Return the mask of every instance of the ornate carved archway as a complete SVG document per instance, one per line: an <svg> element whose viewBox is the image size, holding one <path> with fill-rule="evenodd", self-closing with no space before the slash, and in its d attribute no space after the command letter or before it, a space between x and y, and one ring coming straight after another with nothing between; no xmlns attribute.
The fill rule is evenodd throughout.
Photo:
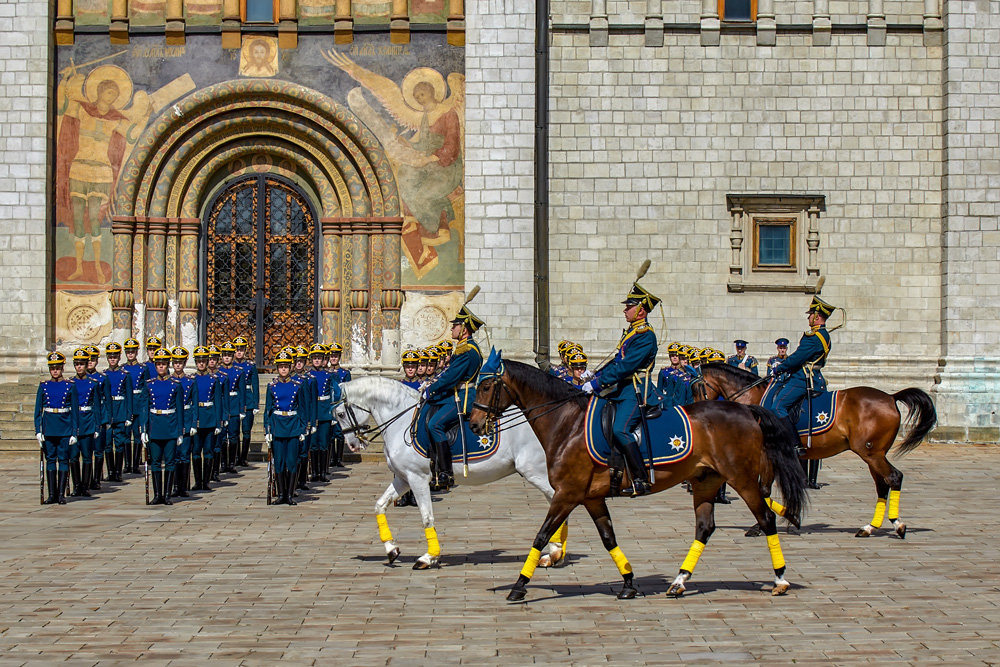
<svg viewBox="0 0 1000 667"><path fill-rule="evenodd" d="M320 204L322 233L320 306L322 336L327 341L339 340L345 345L345 356L354 363L377 361L385 352L391 360L398 350L383 350L383 344L398 347L400 292L400 200L390 165L377 139L349 110L322 94L295 84L273 80L251 79L220 83L197 91L166 110L143 134L122 171L115 194L115 260L112 300L115 335L164 335L167 342L193 345L197 340L200 300L198 239L205 206L224 181L246 173L273 173L291 180Z"/></svg>

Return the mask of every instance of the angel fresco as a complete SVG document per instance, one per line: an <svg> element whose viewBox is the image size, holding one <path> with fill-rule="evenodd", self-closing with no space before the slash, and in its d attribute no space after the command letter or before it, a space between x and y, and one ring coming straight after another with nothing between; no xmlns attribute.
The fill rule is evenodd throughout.
<svg viewBox="0 0 1000 667"><path fill-rule="evenodd" d="M449 74L446 82L442 74L428 67L415 68L405 75L401 85L356 63L346 56L331 49L323 54L328 61L362 85L347 94L348 106L377 136L384 148L394 169L404 209L402 240L403 249L416 280L437 285L462 285L463 274L459 264L464 262L464 75L456 72ZM375 97L392 119L387 118L370 105L364 91ZM428 276L444 258L445 264L434 275Z"/></svg>

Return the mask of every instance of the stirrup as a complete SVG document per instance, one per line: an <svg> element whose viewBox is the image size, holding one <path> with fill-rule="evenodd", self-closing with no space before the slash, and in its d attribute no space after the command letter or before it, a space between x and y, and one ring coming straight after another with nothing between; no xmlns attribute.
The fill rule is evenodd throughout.
<svg viewBox="0 0 1000 667"><path fill-rule="evenodd" d="M629 488L622 489L622 495L627 495L630 497L637 497L646 495L650 493L651 486L650 486L649 482L641 478L633 478L631 487Z"/></svg>

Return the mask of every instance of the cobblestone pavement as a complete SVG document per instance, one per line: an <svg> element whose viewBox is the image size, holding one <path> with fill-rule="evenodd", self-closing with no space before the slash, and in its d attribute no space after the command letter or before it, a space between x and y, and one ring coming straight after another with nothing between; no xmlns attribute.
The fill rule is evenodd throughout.
<svg viewBox="0 0 1000 667"><path fill-rule="evenodd" d="M865 541L852 534L871 517L874 490L860 459L848 453L824 464L802 536L781 534L792 592L776 599L768 594L772 576L765 541L742 536L751 514L740 502L717 509L718 527L682 600L663 595L694 535L689 496L679 488L641 501L622 499L610 504L620 544L632 563L644 596L626 603L613 597L620 579L582 508L571 517L570 563L564 568L537 571L525 605L504 602L545 511L542 499L517 476L479 489L459 488L433 504L444 553L442 569L415 573L409 564L426 549L417 511L394 507L388 517L403 550L402 565L387 568L371 510L389 477L383 465L361 464L305 496L297 507L265 506L263 464L228 479L213 492L166 507L144 507L142 479L136 477L63 507L38 505L37 464L24 459L0 461L5 480L0 516L0 665L67 662L74 664L142 660L147 664L201 664L206 658L224 664L335 664L545 664L762 662L777 663L939 662L961 664L1000 662L1000 500L997 481L1000 447L926 445L897 463L905 474L901 512L910 529L904 542L883 532Z"/></svg>

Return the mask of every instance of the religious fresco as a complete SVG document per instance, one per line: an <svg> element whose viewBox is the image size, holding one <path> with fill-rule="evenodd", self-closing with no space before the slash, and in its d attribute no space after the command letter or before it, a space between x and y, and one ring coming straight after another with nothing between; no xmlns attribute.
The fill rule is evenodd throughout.
<svg viewBox="0 0 1000 667"><path fill-rule="evenodd" d="M383 266L377 240L369 251L378 257L369 270L397 275L393 282L421 294L444 295L462 289L464 282L464 49L448 45L444 33L414 33L410 44L391 44L387 33L355 33L353 44L335 45L333 35L300 33L297 48L280 50L274 36L248 33L239 49L223 49L218 35L188 34L184 45L165 46L162 35L132 35L127 45L110 44L107 35L79 33L73 45L57 46L54 194L55 253L53 270L57 344L98 343L111 337L113 315L107 307L114 283L115 259L121 251L111 233L112 218L119 215L114 194L130 191L144 175L125 168L141 137L159 132L166 119L187 118L191 110L212 115L211 99L190 103L200 91L223 90L238 82L275 81L275 94L292 104L312 90L342 107L379 147L385 170L399 196L394 205L403 222L401 255L393 266ZM277 174L303 185L320 181L312 161L300 159L293 144L267 145L255 149L252 135L234 138L191 177L189 182L217 193L229 180L251 172ZM177 318L175 301L180 283L177 241L168 234L164 248L130 248L131 277L126 281L138 293L163 285L168 334ZM363 181L347 180L341 186L303 187L323 215L379 215L361 208L341 211L346 198L355 199ZM205 22L217 21L220 3L185 3L189 19L197 9ZM156 307L137 298L133 308L132 332L140 334L149 318L142 310ZM174 215L201 219L207 201L182 201ZM108 2L76 1L77 18L84 9L108 11ZM153 197L153 203L172 197L169 180L161 179ZM346 174L337 161L355 162L355 157L330 155L329 168ZM371 296L398 308L402 297L380 295L373 286ZM194 166L168 164L164 173L184 176ZM339 306L354 286L345 285L331 304ZM148 257L166 256L163 266L142 266ZM262 128L270 123L264 109L254 111ZM420 4L431 13L444 2L428 0ZM307 2L302 4L327 11L333 3ZM381 323L382 311L375 307L369 319ZM200 135L191 134L189 141L196 146ZM323 263L337 261L324 252ZM130 214L165 215L153 211Z"/></svg>

